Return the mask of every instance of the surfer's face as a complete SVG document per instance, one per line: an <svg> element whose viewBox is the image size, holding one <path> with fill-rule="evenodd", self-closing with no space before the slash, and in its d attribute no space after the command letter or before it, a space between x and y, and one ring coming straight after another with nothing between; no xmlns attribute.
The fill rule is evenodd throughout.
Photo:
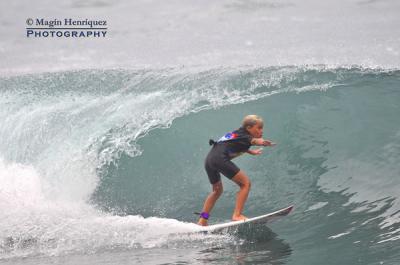
<svg viewBox="0 0 400 265"><path fill-rule="evenodd" d="M256 124L252 126L248 126L247 129L247 130L250 134L252 136L256 138L261 138L263 134L263 124L262 124L258 122L257 124L256 122Z"/></svg>

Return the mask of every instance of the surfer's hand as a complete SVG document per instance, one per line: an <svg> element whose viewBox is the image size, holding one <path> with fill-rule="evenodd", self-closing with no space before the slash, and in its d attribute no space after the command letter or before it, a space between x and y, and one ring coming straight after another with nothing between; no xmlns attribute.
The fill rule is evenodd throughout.
<svg viewBox="0 0 400 265"><path fill-rule="evenodd" d="M254 152L253 151L254 155L258 155L262 154L262 150L263 151L260 147L259 149L253 150Z"/></svg>
<svg viewBox="0 0 400 265"><path fill-rule="evenodd" d="M259 149L253 150L249 150L248 153L254 155L258 155L262 154L262 149L261 148Z"/></svg>
<svg viewBox="0 0 400 265"><path fill-rule="evenodd" d="M263 143L264 146L271 146L271 147L276 145L277 144L267 140L264 140Z"/></svg>

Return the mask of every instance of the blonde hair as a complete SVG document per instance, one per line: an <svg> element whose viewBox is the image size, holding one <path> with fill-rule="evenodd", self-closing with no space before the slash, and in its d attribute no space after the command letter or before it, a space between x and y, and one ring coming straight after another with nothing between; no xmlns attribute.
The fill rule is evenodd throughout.
<svg viewBox="0 0 400 265"><path fill-rule="evenodd" d="M256 115L248 115L246 116L245 116L242 122L242 126L243 128L247 128L249 126L251 127L259 123L263 126L263 120L260 116Z"/></svg>

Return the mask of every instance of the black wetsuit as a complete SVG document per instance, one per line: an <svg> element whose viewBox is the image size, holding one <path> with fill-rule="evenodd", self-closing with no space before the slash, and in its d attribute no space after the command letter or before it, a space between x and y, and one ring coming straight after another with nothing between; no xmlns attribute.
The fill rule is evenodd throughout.
<svg viewBox="0 0 400 265"><path fill-rule="evenodd" d="M205 168L211 184L214 184L221 180L220 173L221 173L231 180L240 170L231 160L245 152L250 148L251 144L252 136L244 128L240 127L240 128L230 133L225 134L223 137L216 142L210 140L210 144L214 144L212 148L209 152L205 160Z"/></svg>

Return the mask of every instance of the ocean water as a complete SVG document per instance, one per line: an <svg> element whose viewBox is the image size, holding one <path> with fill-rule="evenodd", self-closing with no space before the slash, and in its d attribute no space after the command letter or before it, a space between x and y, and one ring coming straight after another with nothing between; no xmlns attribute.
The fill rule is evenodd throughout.
<svg viewBox="0 0 400 265"><path fill-rule="evenodd" d="M0 4L0 99L0 264L358 264L400 264L400 86L399 3L395 1L301 1L229 1L225 2L129 1L40 1L31 8L27 0ZM204 159L209 149L208 141L238 127L243 117L254 112L265 119L264 136L278 144L274 148L265 147L261 156L243 156L234 160L251 178L252 188L245 209L245 215L256 216L294 203L295 209L290 215L266 226L259 226L216 234L197 234L196 216L211 188L203 167ZM95 40L27 39L24 34L26 19L30 17L64 18L68 16L107 19L110 37ZM213 210L210 222L216 223L230 220L238 187L223 177L224 192Z"/></svg>

